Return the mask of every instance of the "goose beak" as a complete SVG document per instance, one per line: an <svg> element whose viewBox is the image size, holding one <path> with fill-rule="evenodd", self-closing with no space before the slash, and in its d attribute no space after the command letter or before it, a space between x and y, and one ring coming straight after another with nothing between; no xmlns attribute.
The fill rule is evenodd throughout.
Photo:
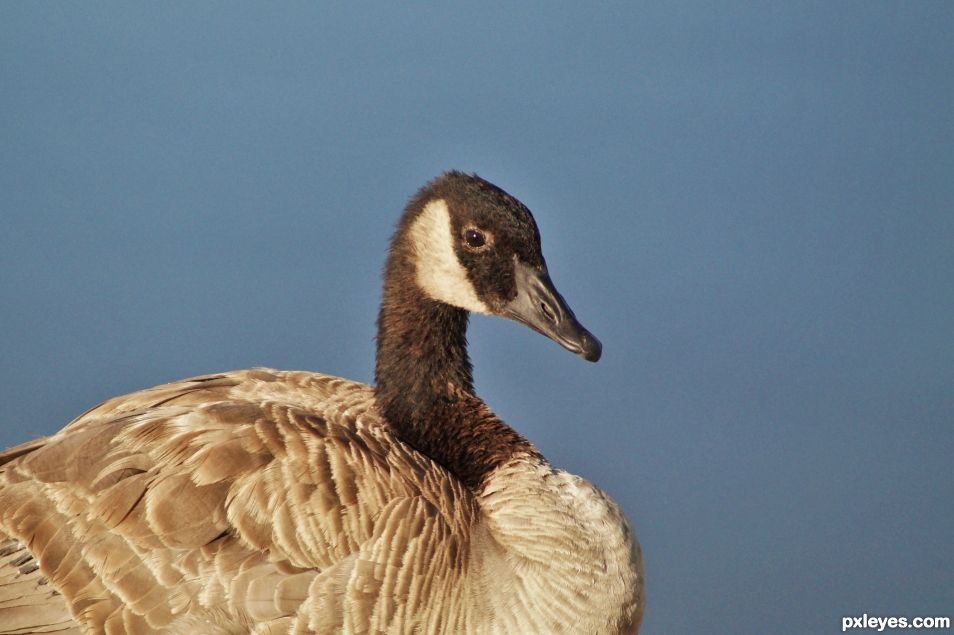
<svg viewBox="0 0 954 635"><path fill-rule="evenodd" d="M502 307L501 315L519 322L550 338L568 350L579 355L589 362L599 361L602 349L601 342L580 324L562 296L555 288L546 271L539 272L518 260L515 264L515 272L517 296Z"/></svg>

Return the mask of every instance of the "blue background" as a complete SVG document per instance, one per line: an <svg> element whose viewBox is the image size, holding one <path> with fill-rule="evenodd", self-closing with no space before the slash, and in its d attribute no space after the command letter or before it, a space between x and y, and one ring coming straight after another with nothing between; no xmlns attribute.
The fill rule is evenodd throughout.
<svg viewBox="0 0 954 635"><path fill-rule="evenodd" d="M22 3L0 5L0 446L50 433L101 399L177 378L254 365L317 370L370 382L381 264L396 218L415 189L447 168L475 171L521 198L535 213L554 280L582 321L604 341L604 360L591 366L517 324L476 316L470 334L478 391L501 416L539 445L552 462L605 487L633 520L644 548L649 587L645 633L838 633L844 615L953 615L954 604L954 2L632 3L410 4Z"/></svg>

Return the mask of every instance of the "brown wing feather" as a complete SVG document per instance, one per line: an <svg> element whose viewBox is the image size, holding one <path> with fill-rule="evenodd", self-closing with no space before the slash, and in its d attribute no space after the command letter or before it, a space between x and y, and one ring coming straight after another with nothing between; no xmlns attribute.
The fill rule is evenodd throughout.
<svg viewBox="0 0 954 635"><path fill-rule="evenodd" d="M0 559L0 632L22 632L22 618L65 628L78 624L92 631L153 632L199 628L204 632L257 629L261 632L385 631L397 618L420 615L418 626L425 627L425 602L433 608L460 600L448 578L466 566L466 542L478 511L472 495L444 470L396 440L374 409L372 391L361 384L316 374L255 370L207 376L154 388L105 402L73 421L58 434L0 454L0 543L23 546L21 551L40 565L27 575ZM412 580L438 560L442 574L415 585Z"/></svg>
<svg viewBox="0 0 954 635"><path fill-rule="evenodd" d="M3 618L0 627L6 633L36 633L77 634L81 632L71 617L66 600L53 588L40 570L33 555L19 541L7 540L0 544L0 614Z"/></svg>

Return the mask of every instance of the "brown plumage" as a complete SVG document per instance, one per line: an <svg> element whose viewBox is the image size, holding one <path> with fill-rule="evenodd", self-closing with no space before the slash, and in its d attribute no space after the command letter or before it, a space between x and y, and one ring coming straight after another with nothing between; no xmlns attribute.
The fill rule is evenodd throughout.
<svg viewBox="0 0 954 635"><path fill-rule="evenodd" d="M580 326L548 280L533 217L516 199L474 176L451 172L425 187L410 203L396 233L388 261L379 324L376 388L325 375L258 369L198 377L118 397L88 411L52 437L29 442L0 454L0 633L635 633L642 615L642 575L638 547L617 506L587 482L550 467L529 442L496 417L474 393L465 337L469 309L516 318L591 360L599 357L599 343Z"/></svg>

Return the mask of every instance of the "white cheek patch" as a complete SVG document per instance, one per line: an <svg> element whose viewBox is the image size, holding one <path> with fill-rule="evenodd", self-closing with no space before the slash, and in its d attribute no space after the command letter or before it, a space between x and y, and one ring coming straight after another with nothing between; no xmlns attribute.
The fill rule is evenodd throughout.
<svg viewBox="0 0 954 635"><path fill-rule="evenodd" d="M410 230L410 238L415 259L416 279L418 285L428 297L476 313L490 313L488 307L479 299L473 286L455 254L448 207L443 198L428 203L414 221Z"/></svg>

